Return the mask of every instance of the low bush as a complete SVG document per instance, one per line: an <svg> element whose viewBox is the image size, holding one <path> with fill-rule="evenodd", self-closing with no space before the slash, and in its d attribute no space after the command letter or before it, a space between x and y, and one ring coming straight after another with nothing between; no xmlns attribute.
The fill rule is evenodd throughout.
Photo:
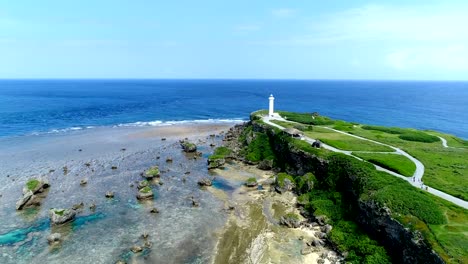
<svg viewBox="0 0 468 264"><path fill-rule="evenodd" d="M399 138L404 140L411 141L427 143L431 143L440 141L440 139L436 136L430 135L426 133L419 131L413 131L411 132L406 132L400 135L399 134Z"/></svg>

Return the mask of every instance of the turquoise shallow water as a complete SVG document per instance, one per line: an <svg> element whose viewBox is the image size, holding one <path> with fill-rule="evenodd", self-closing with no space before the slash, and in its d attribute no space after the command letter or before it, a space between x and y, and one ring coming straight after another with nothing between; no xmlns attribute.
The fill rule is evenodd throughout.
<svg viewBox="0 0 468 264"><path fill-rule="evenodd" d="M278 109L303 112L319 112L337 119L371 124L441 130L468 139L468 82L368 81L304 81L280 80L119 80L0 80L0 137L21 135L35 133L58 133L93 128L99 126L156 126L197 120L201 122L222 122L234 119L247 119L250 112L268 107L267 97L272 93L276 96L276 105Z"/></svg>

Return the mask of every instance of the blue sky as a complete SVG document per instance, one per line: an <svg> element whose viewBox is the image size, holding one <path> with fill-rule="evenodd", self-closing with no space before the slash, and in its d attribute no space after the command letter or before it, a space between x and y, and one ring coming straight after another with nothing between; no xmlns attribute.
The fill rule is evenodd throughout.
<svg viewBox="0 0 468 264"><path fill-rule="evenodd" d="M26 0L0 0L0 78L185 78L328 79L453 80L468 80L468 3L464 1L305 1L253 0L222 1L216 0L157 1L83 0L78 1Z"/></svg>

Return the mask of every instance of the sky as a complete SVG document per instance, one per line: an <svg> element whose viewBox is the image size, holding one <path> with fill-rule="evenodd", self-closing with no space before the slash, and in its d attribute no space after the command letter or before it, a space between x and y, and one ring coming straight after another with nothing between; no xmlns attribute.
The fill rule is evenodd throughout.
<svg viewBox="0 0 468 264"><path fill-rule="evenodd" d="M0 78L172 78L268 79L343 79L398 80L468 80L468 1L401 1L397 0L379 1L251 0L222 1L212 0L145 1L141 0L82 0L78 1L48 0L0 0Z"/></svg>

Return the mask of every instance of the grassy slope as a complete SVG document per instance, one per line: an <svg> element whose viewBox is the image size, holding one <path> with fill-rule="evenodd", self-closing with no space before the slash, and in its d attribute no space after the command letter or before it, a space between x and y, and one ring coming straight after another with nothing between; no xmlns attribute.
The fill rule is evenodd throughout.
<svg viewBox="0 0 468 264"><path fill-rule="evenodd" d="M439 198L418 190L396 178L381 173L384 184L376 189L379 193L374 197L382 202L395 203L391 211L398 212L400 205L410 209L415 201L418 206L412 208L416 213L424 215L426 208L435 208L443 212L446 223L431 224L421 220L417 217L402 214L401 221L408 226L412 226L422 232L435 251L443 257L447 263L468 263L468 211ZM466 164L468 149L451 149L443 148L441 142L427 143L406 141L399 138L397 134L392 134L379 131L365 130L355 124L342 121L336 121L328 126L337 129L402 148L423 162L426 168L424 179L427 184L452 194L460 196L467 200L468 179L461 176L468 175L468 169ZM448 142L449 146L463 148L467 146L468 142L450 135L432 131L428 134L443 136ZM430 206L422 204L415 198L422 195L423 199L432 201ZM309 151L308 147L298 140L294 140L298 148L302 146L305 151ZM398 180L400 184L393 183Z"/></svg>
<svg viewBox="0 0 468 264"><path fill-rule="evenodd" d="M407 158L401 155L394 154L374 153L359 153L353 152L353 155L357 156L365 160L373 163L380 166L408 177L412 176L416 169L415 164Z"/></svg>
<svg viewBox="0 0 468 264"><path fill-rule="evenodd" d="M468 157L468 149L443 148L441 142L427 143L406 141L399 138L397 134L391 134L383 132L371 130L365 130L358 126L347 132L388 144L402 149L421 161L425 166L425 172L423 180L427 185L468 201L468 193L465 191L468 190L468 165L466 161Z"/></svg>

